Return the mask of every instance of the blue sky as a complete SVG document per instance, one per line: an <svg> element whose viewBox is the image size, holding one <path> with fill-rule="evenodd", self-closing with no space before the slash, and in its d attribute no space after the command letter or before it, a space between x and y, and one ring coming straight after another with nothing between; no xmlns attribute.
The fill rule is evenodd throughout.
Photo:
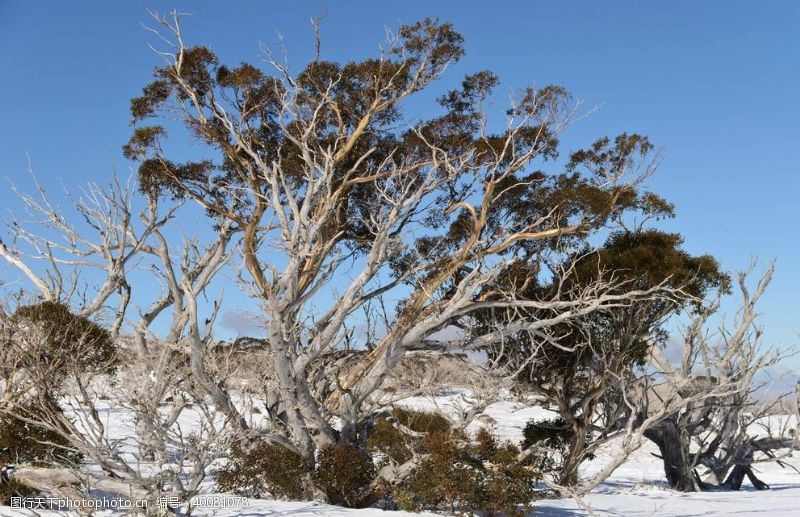
<svg viewBox="0 0 800 517"><path fill-rule="evenodd" d="M146 45L155 40L140 24L150 24L146 8L164 11L174 8L194 14L183 23L188 42L208 44L227 64L263 59L258 42L277 47L280 33L296 71L314 52L308 17L327 10L321 33L323 57L331 60L374 56L386 28L429 16L451 21L466 38L467 56L449 71L443 89L467 72L490 68L502 78L500 93L531 84L563 84L588 106L602 105L600 110L571 129L564 139L565 151L583 146L600 136L627 131L645 134L665 152L666 159L650 186L676 204L678 217L663 226L684 234L688 251L715 253L727 268L735 270L747 266L753 256L778 260L778 272L762 306L768 342L785 346L799 342L800 249L795 208L800 189L800 167L796 152L800 143L800 2L682 1L662 2L510 1L385 1L135 2L0 1L0 175L26 186L27 152L44 183L71 188L86 181L108 179L112 165L125 175L130 167L119 151L130 135L128 100L139 93L159 59ZM2 264L0 276L17 274ZM5 183L0 192L8 200Z"/></svg>

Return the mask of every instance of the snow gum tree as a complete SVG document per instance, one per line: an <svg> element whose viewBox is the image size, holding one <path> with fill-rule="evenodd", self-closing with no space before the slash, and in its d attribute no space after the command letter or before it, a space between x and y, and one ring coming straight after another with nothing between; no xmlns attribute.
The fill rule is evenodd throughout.
<svg viewBox="0 0 800 517"><path fill-rule="evenodd" d="M139 185L145 195L190 200L205 208L213 221L226 221L241 240L240 260L247 292L258 302L274 379L269 431L261 435L309 457L319 448L337 442L359 444L387 377L410 353L443 353L455 350L481 350L503 341L508 332L543 332L557 324L640 299L671 296L669 288L658 283L640 288L603 275L567 295L559 290L533 297L520 285L500 280L505 271L524 266L529 280L565 273L546 259L562 256L595 233L618 223L626 212L658 213L666 204L641 188L659 161L646 137L628 134L598 140L590 149L573 154L567 166L558 166L559 135L574 120L576 105L567 91L559 86L521 89L506 109L496 113L486 108L500 79L488 70L467 75L457 88L442 91L424 119L412 119L404 110L403 101L435 88L439 78L465 54L463 38L450 24L428 19L400 27L375 58L344 62L326 61L319 55L296 74L268 53L269 71L248 63L225 65L208 47L186 44L177 16L161 17L164 64L154 69L154 79L130 105L136 129L124 150L127 157L138 162ZM358 360L334 371L335 379L322 388L314 365L333 361L360 312L372 304L397 299L379 339L363 344ZM493 322L480 332L441 340L441 330L465 325L478 311L541 308L542 318ZM203 161L176 161L163 149L167 133L162 120L177 118L206 150ZM203 381L221 404L235 411L219 378ZM492 362L491 375L508 376L500 361ZM191 327L188 338L200 340L198 327Z"/></svg>
<svg viewBox="0 0 800 517"><path fill-rule="evenodd" d="M732 322L719 316L722 292L702 306L683 329L680 361L669 361L659 349L652 350L649 361L663 373L665 385L684 399L690 399L698 393L709 393L714 395L684 405L681 411L669 412L644 435L659 448L664 467L665 475L670 487L682 491L739 490L746 476L757 490L769 489L769 485L756 476L755 464L772 461L778 462L798 447L797 424L790 418L777 417L771 422L769 417L780 402L797 394L789 391L770 397L765 396L764 387L770 387L769 373L787 354L762 342L763 329L758 320L757 305L770 283L774 273L774 264L770 264L755 283L750 278L753 268L738 275L737 286L741 299L739 308ZM796 399L792 411L797 414Z"/></svg>
<svg viewBox="0 0 800 517"><path fill-rule="evenodd" d="M609 438L625 436L622 453L583 488L596 486L642 442L644 428L708 394L669 398L640 422L632 396L649 378L632 374L668 315L723 281L712 258L683 253L680 237L628 224L672 215L672 206L643 186L660 161L648 138L633 133L600 138L586 148L561 157L561 134L576 120L578 104L562 86L523 87L498 111L497 78L490 70L468 74L448 90L439 81L465 53L463 37L449 24L427 19L397 29L374 58L334 63L318 55L295 74L267 51L267 65L225 64L207 47L185 43L178 15L158 16L161 62L140 96L131 100L133 132L122 153L136 164L136 184L90 185L74 203L76 218L63 212L38 183L36 195L17 194L35 221L11 221L0 254L38 289L38 299L0 313L3 325L20 354L4 356L0 413L58 433L67 447L93 462L50 468L20 467L13 478L39 490L80 500L83 478L105 491L153 500L167 493L186 500L198 492L216 460L227 453L273 451L293 461L306 476L282 487L289 493L359 504L366 500L327 490L314 459L330 456L362 460L364 478L373 476L372 459L363 451L379 423L417 442L425 437L387 411L394 400L408 396L409 365L459 364L476 380L454 437L473 419L506 388L532 389L560 410L569 433L561 485L574 485L580 463ZM40 411L23 415L9 401L27 401L38 391L31 379L53 379L42 361L26 361L30 354L53 345L13 314L25 304L29 319L50 306L89 329L107 330L115 362L107 368L69 368L72 383ZM221 311L223 271L253 304L259 335L221 343L214 327ZM422 456L414 453L401 464L378 468L376 484L395 487L419 468ZM100 415L107 409L129 413L135 428L121 450ZM208 227L178 242L172 237L192 204L200 207ZM169 145L183 137L199 144L198 160L176 159ZM410 99L433 99L422 118L413 118L404 107ZM133 277L144 272L162 287L159 291ZM532 446L511 466L527 468ZM182 421L191 417L196 433L185 434ZM486 360L452 359L467 351ZM167 328L157 336L157 321Z"/></svg>
<svg viewBox="0 0 800 517"><path fill-rule="evenodd" d="M595 284L604 271L611 272L622 284L621 289L646 289L663 284L680 291L676 296L648 299L634 304L597 311L552 327L546 332L516 332L491 347L488 354L519 370L518 378L524 390L534 393L560 415L556 420L531 426L529 432L540 437L531 444L540 447L544 441L558 437L564 443L561 451L547 450L546 457L561 457L552 467L553 482L562 487L573 487L579 483L579 467L610 439L625 429L626 419L636 416L622 401L627 391L644 389L650 374L639 370L646 362L651 349L662 346L668 336L664 328L666 322L683 308L691 309L712 287L727 288L728 279L712 256L693 256L681 249L682 237L649 228L640 227L613 232L604 244L596 249L581 249L576 256L569 259L570 273L552 281L528 282L525 288L530 297L551 297L560 290L565 296ZM522 311L495 311L479 315L482 323L492 325L496 321L535 320L546 318L549 312L547 308ZM504 280L509 283L522 283L528 274L526 264L507 271ZM664 209L667 215L672 208L665 204Z"/></svg>

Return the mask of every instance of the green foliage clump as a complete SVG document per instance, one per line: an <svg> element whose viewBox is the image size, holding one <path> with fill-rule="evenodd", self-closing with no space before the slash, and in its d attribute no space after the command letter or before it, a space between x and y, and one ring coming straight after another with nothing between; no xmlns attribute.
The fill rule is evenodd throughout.
<svg viewBox="0 0 800 517"><path fill-rule="evenodd" d="M382 467L390 463L401 464L411 459L412 455L409 442L405 435L399 430L387 419L381 418L376 421L372 432L366 442L367 450L372 454L378 456L378 466Z"/></svg>
<svg viewBox="0 0 800 517"><path fill-rule="evenodd" d="M338 443L322 448L319 453L314 479L317 484L325 493L330 503L351 508L361 508L369 506L377 499L376 493L372 486L377 474L373 461L369 454L354 447L343 443Z"/></svg>
<svg viewBox="0 0 800 517"><path fill-rule="evenodd" d="M23 464L42 467L56 465L74 466L82 462L83 456L71 448L69 442L63 434L31 421L41 421L42 411L31 404L16 404L9 412L0 416L0 465ZM12 497L28 497L36 495L36 490L12 478L0 481L0 505L10 505Z"/></svg>
<svg viewBox="0 0 800 517"><path fill-rule="evenodd" d="M402 509L412 511L431 511L444 510L454 513L466 513L479 512L491 516L502 514L514 516L523 515L530 507L537 479L534 471L517 461L520 449L511 443L500 443L486 430L480 430L474 442L468 440L463 433L453 430L429 434L421 441L421 450L426 456L415 471L395 491L396 500Z"/></svg>
<svg viewBox="0 0 800 517"><path fill-rule="evenodd" d="M439 433L449 431L451 427L450 421L440 413L434 412L427 412L400 407L393 410L391 415L397 422L415 432L422 433Z"/></svg>
<svg viewBox="0 0 800 517"><path fill-rule="evenodd" d="M421 411L400 407L393 410L388 417L377 419L366 443L367 450L378 457L378 465L382 466L393 463L399 465L411 459L413 450L420 449L419 439L415 439L402 431L397 427L400 426L414 433L432 434L446 432L452 428L448 419L439 413Z"/></svg>
<svg viewBox="0 0 800 517"><path fill-rule="evenodd" d="M266 494L276 498L303 499L307 496L304 482L313 471L313 463L299 454L285 447L268 442L262 442L254 447L247 449L237 444L232 450L229 463L217 472L218 487L223 491L228 491L249 497L261 497Z"/></svg>
<svg viewBox="0 0 800 517"><path fill-rule="evenodd" d="M509 442L499 443L494 436L485 429L481 429L476 436L477 444L475 453L487 468L481 472L482 478L478 493L478 508L490 516L502 514L511 516L522 515L527 512L534 497L535 485L539 478L537 473L519 462L520 449Z"/></svg>
<svg viewBox="0 0 800 517"><path fill-rule="evenodd" d="M529 421L523 431L522 449L526 449L532 446L539 446L546 450L545 452L534 452L528 456L528 463L534 466L541 472L555 472L562 468L563 459L569 455L570 445L574 436L574 432L562 417L556 417L549 420ZM586 459L593 459L594 455L587 455Z"/></svg>
<svg viewBox="0 0 800 517"><path fill-rule="evenodd" d="M573 433L563 418L558 417L548 420L535 420L529 421L523 431L523 438L522 447L527 448L536 444L552 449L559 449L568 445Z"/></svg>
<svg viewBox="0 0 800 517"><path fill-rule="evenodd" d="M64 434L34 422L43 421L42 411L32 404L17 404L9 412L0 416L0 464L26 464L36 466L50 466L54 464L72 466L79 464L82 460L82 455L71 448L68 440Z"/></svg>
<svg viewBox="0 0 800 517"><path fill-rule="evenodd" d="M434 433L422 440L422 446L427 456L409 478L404 481L396 491L396 499L401 508L408 511L417 511L446 509L452 512L473 507L474 488L478 483L477 472L463 461L462 451L458 443L459 433L454 432Z"/></svg>
<svg viewBox="0 0 800 517"><path fill-rule="evenodd" d="M370 455L351 446L341 443L321 448L315 465L313 461L286 447L268 442L263 442L247 449L240 444L233 447L228 464L216 472L218 487L221 491L228 491L249 497L262 497L267 496L298 500L310 499L311 495L311 482L324 492L332 504L355 508L368 506L377 499L371 486L376 477L375 465Z"/></svg>
<svg viewBox="0 0 800 517"><path fill-rule="evenodd" d="M62 376L70 365L79 365L82 371L109 373L118 365L117 350L112 338L107 330L85 317L73 314L65 304L52 301L48 301L18 308L13 317L14 321L43 333L43 340L36 342L36 350L27 350L25 356L39 368L45 367L55 375Z"/></svg>

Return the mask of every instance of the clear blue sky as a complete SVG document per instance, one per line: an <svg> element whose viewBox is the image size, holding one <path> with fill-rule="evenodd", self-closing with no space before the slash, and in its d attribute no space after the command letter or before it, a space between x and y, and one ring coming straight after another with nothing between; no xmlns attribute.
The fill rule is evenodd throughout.
<svg viewBox="0 0 800 517"><path fill-rule="evenodd" d="M129 138L129 98L138 95L158 59L145 44L155 40L140 24L150 22L145 8L166 11L173 8L194 13L183 25L189 42L208 44L227 64L260 60L259 42L275 47L281 33L296 71L313 52L309 16L328 10L322 28L324 58L337 59L374 55L386 28L430 16L453 22L466 38L468 56L450 71L447 81L458 81L464 73L482 69L495 70L507 90L532 84L563 84L589 106L602 104L602 109L573 128L565 140L566 150L579 147L602 135L627 131L645 134L666 151L666 159L651 187L675 203L679 217L665 226L684 234L689 251L714 253L729 269L741 269L756 255L766 260L778 258L778 273L762 307L769 341L786 346L797 342L800 329L800 251L796 202L800 191L800 99L800 1L682 1L660 2L620 1L404 1L396 2L363 1L157 2L127 1L0 1L0 175L26 185L27 151L43 181L55 185L60 179L68 189L86 181L108 178L112 162L124 173L130 166L121 158L120 147ZM2 265L1 275L16 274Z"/></svg>

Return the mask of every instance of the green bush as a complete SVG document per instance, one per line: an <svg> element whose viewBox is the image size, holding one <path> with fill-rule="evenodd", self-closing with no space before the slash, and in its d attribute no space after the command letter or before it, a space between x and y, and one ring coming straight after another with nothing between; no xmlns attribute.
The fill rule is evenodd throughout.
<svg viewBox="0 0 800 517"><path fill-rule="evenodd" d="M49 301L33 305L19 307L13 317L13 321L25 325L30 325L42 331L44 338L41 343L36 343L36 350L25 350L27 359L39 368L46 367L55 375L63 375L68 365L79 366L82 371L109 373L115 368L118 362L116 347L108 331L87 318L73 314L66 305L58 302Z"/></svg>
<svg viewBox="0 0 800 517"><path fill-rule="evenodd" d="M344 444L331 445L320 449L316 464L288 448L268 442L263 442L246 449L239 444L233 448L227 465L217 471L218 488L222 491L228 491L249 497L270 497L303 500L311 498L309 482L313 482L327 497L332 504L355 508L369 506L377 498L371 487L377 475L374 464L369 454Z"/></svg>
<svg viewBox="0 0 800 517"><path fill-rule="evenodd" d="M521 450L513 444L499 441L486 429L479 430L474 439L452 428L448 420L440 414L401 409L384 418L377 419L366 441L366 451L344 443L333 444L320 449L313 467L299 455L282 447L270 444L262 444L246 453L240 448L234 448L229 464L218 472L219 489L258 498L264 494L295 499L307 499L314 495L305 488L304 480L309 480L324 493L331 504L354 508L366 507L383 498L409 511L448 511L454 513L479 513L489 516L501 515L519 516L529 509L538 479L535 468L517 461ZM377 476L377 469L391 463L401 464L411 459L415 453L423 458L413 472L396 487L381 483ZM413 431L405 434L396 424Z"/></svg>
<svg viewBox="0 0 800 517"><path fill-rule="evenodd" d="M445 509L451 512L472 507L473 490L480 482L474 469L464 463L461 449L457 443L457 433L453 432L434 433L422 440L422 450L426 456L408 479L397 488L395 495L400 508L410 511L437 510Z"/></svg>
<svg viewBox="0 0 800 517"><path fill-rule="evenodd" d="M509 443L498 443L487 430L480 430L474 441L469 441L461 432L449 431L430 434L422 441L421 450L426 456L412 475L395 490L396 500L402 509L412 511L439 511L444 510L454 513L480 512L492 516L502 514L514 516L523 515L528 509L533 498L537 477L530 468L517 462L519 448Z"/></svg>
<svg viewBox="0 0 800 517"><path fill-rule="evenodd" d="M366 444L368 452L378 457L378 466L381 467L392 463L397 464L402 464L411 459L412 453L409 441L404 434L397 429L390 421L384 418L381 418L376 421L373 429L367 440Z"/></svg>
<svg viewBox="0 0 800 517"><path fill-rule="evenodd" d="M42 411L31 405L24 405L18 404L12 409L11 414L6 413L0 416L0 464L27 464L35 466L49 466L55 464L70 466L76 465L82 461L82 455L70 448L70 443L62 434L42 426L24 420L42 421Z"/></svg>
<svg viewBox="0 0 800 517"><path fill-rule="evenodd" d="M303 499L307 498L304 481L308 479L313 470L313 464L297 453L285 447L268 442L263 442L247 450L239 444L232 449L229 463L217 472L218 487L223 491L228 491L249 497L261 497L266 494L276 498Z"/></svg>
<svg viewBox="0 0 800 517"><path fill-rule="evenodd" d="M450 421L440 413L420 411L399 407L392 411L391 415L399 423L413 431L421 433L439 433L448 431L452 428Z"/></svg>
<svg viewBox="0 0 800 517"><path fill-rule="evenodd" d="M420 411L404 408L395 408L387 417L383 417L376 420L367 440L366 445L367 450L377 458L379 468L391 463L401 464L411 459L414 450L418 450L421 446L421 440L405 433L398 428L397 424L415 433L420 433L427 435L446 432L451 429L450 421L439 413Z"/></svg>
<svg viewBox="0 0 800 517"><path fill-rule="evenodd" d="M320 450L314 478L317 484L325 493L330 503L351 508L362 508L370 505L377 499L377 495L373 489L372 485L377 473L372 458L365 452L344 443L326 446Z"/></svg>
<svg viewBox="0 0 800 517"><path fill-rule="evenodd" d="M485 461L492 457L498 450L498 445L496 440L489 430L482 426L477 432L475 438L474 443L470 448L473 455L480 459Z"/></svg>
<svg viewBox="0 0 800 517"><path fill-rule="evenodd" d="M517 515L523 515L530 507L530 503L534 497L535 485L539 478L536 472L524 465L519 464L518 460L521 449L508 442L498 443L495 437L483 427L476 435L476 442L472 449L474 454L488 466L482 472L483 477L479 491L479 508L488 515L497 515L501 513L512 516Z"/></svg>
<svg viewBox="0 0 800 517"><path fill-rule="evenodd" d="M570 451L570 444L574 434L571 428L561 416L549 420L529 421L523 431L522 449L526 449L533 445L539 445L557 454L551 454L534 453L529 456L529 463L535 466L542 472L553 472L562 469L562 460ZM587 459L593 459L594 455L587 455ZM586 437L591 439L591 433Z"/></svg>
<svg viewBox="0 0 800 517"><path fill-rule="evenodd" d="M36 421L41 419L41 411L34 406L17 404L9 413L0 415L0 465L21 464L36 466L49 466L56 465L75 466L83 460L82 455L70 448L69 441L60 433L24 420L29 419ZM9 506L12 497L28 497L36 495L37 491L16 480L12 478L0 481L0 504Z"/></svg>

